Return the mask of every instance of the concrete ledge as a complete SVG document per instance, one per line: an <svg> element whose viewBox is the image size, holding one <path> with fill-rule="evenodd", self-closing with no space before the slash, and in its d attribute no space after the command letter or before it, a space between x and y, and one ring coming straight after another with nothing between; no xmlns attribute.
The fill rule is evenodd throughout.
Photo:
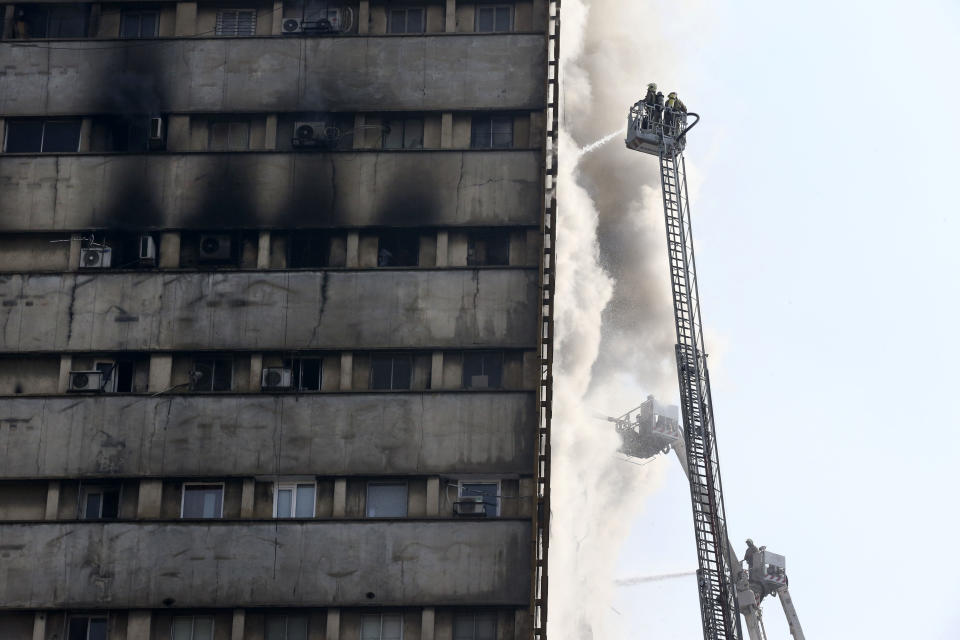
<svg viewBox="0 0 960 640"><path fill-rule="evenodd" d="M529 473L533 458L537 414L533 392L459 393L382 393L287 396L178 397L120 396L33 398L5 398L0 413L0 479L103 477L151 477L265 475L387 475L469 473Z"/></svg>
<svg viewBox="0 0 960 640"><path fill-rule="evenodd" d="M386 606L527 605L530 591L530 523L518 520L425 522L373 521L358 523L317 522L146 524L118 523L0 524L0 609L111 607L162 608L164 599L173 598L173 607L340 606Z"/></svg>
<svg viewBox="0 0 960 640"><path fill-rule="evenodd" d="M253 38L200 38L157 40L144 47L143 42L86 40L70 42L68 47L56 48L56 43L9 41L0 42L0 59L5 62L0 74L0 116L78 115L108 113L318 111L466 110L489 109L539 110L545 108L546 47L543 34L461 34L441 37Z"/></svg>
<svg viewBox="0 0 960 640"><path fill-rule="evenodd" d="M375 225L417 227L448 226L538 225L541 216L542 152L534 150L509 151L456 151L277 153L271 152L0 156L0 231L82 231L99 228L171 229L248 228L312 228Z"/></svg>
<svg viewBox="0 0 960 640"><path fill-rule="evenodd" d="M537 336L537 271L511 269L462 271L184 273L178 274L146 273L34 275L0 275L0 352L30 352L221 349L264 350L308 349L445 348L474 347L535 348Z"/></svg>

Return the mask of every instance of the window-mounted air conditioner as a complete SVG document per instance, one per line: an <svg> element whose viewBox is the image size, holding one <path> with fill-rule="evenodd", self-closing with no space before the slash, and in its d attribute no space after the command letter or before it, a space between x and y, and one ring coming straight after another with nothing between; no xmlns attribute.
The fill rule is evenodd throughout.
<svg viewBox="0 0 960 640"><path fill-rule="evenodd" d="M268 367L263 369L262 374L261 385L262 389L289 389L292 385L292 374L291 369L279 367Z"/></svg>
<svg viewBox="0 0 960 640"><path fill-rule="evenodd" d="M303 24L301 20L293 18L288 18L282 20L282 34L288 35L302 33L303 29Z"/></svg>
<svg viewBox="0 0 960 640"><path fill-rule="evenodd" d="M199 251L201 261L219 261L230 260L232 253L231 248L231 243L232 239L230 235L222 234L205 234L200 236Z"/></svg>
<svg viewBox="0 0 960 640"><path fill-rule="evenodd" d="M101 269L110 267L111 263L111 256L112 250L108 247L99 247L97 248L82 248L80 254L80 267L86 269Z"/></svg>
<svg viewBox="0 0 960 640"><path fill-rule="evenodd" d="M484 496L462 496L454 504L454 514L462 516L486 516L484 500Z"/></svg>
<svg viewBox="0 0 960 640"><path fill-rule="evenodd" d="M103 391L103 382L104 372L99 370L90 370L88 371L71 371L69 374L69 380L68 391L75 392L99 392Z"/></svg>
<svg viewBox="0 0 960 640"><path fill-rule="evenodd" d="M139 236L139 261L144 264L156 264L156 259L157 255L155 242L152 236L146 234Z"/></svg>

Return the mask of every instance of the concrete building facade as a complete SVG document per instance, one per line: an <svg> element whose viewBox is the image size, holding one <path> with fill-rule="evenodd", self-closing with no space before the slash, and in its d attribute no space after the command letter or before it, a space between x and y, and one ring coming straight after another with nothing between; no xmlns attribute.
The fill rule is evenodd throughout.
<svg viewBox="0 0 960 640"><path fill-rule="evenodd" d="M553 0L270 0L121 2L0 4L0 638L12 640L545 640L550 428L559 1Z"/></svg>

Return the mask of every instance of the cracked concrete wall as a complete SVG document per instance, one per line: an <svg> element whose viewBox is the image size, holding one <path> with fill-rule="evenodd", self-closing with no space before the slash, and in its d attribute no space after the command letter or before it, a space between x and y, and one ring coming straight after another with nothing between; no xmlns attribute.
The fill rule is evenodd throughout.
<svg viewBox="0 0 960 640"><path fill-rule="evenodd" d="M542 152L535 150L501 151L436 151L289 153L244 152L240 153L136 154L56 156L0 156L0 231L86 230L96 228L309 228L382 225L404 227L517 225L538 226L541 206Z"/></svg>
<svg viewBox="0 0 960 640"><path fill-rule="evenodd" d="M496 109L501 110L545 109L545 50L543 34L465 34L430 38L363 37L289 38L202 38L157 40L164 46L105 48L102 40L72 42L68 50L23 45L17 42L0 42L0 114L8 116L73 115L101 113L173 113L198 112L458 110Z"/></svg>
<svg viewBox="0 0 960 640"><path fill-rule="evenodd" d="M311 272L129 273L0 275L0 352L115 351L215 349L253 350L383 348L446 348L463 347L534 348L536 344L538 272L533 269Z"/></svg>
<svg viewBox="0 0 960 640"><path fill-rule="evenodd" d="M528 605L530 584L530 525L529 521L477 520L422 523L395 521L346 522L250 522L239 528L228 522L135 524L127 523L0 524L0 608L70 607L161 608L163 599L174 598L176 605L196 607L293 606L369 606Z"/></svg>
<svg viewBox="0 0 960 640"><path fill-rule="evenodd" d="M427 393L377 393L295 396L194 396L172 397L127 396L7 398L0 423L0 479L95 477L169 477L259 475L317 475L492 474L529 473L534 453L535 394L531 392Z"/></svg>

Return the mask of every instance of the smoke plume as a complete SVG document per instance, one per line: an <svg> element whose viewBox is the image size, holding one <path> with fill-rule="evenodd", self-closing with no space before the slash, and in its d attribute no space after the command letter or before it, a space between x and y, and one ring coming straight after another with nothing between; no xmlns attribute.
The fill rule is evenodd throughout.
<svg viewBox="0 0 960 640"><path fill-rule="evenodd" d="M656 81L666 93L674 88L664 86L677 78L676 51L671 42L691 26L684 21L704 12L692 9L693 0L664 4L626 0L566 0L562 10L561 76L562 80L557 257L555 381L554 407L549 632L555 640L589 640L621 635L615 626L630 622L612 620L610 605L617 589L614 580L622 545L642 507L643 497L655 489L668 463L664 458L643 466L626 464L615 455L620 441L610 423L594 419L595 409L612 416L638 405L649 392L666 402L675 402L676 386L673 352L674 338L657 163L654 158L625 150L620 136L630 105L643 95L647 82ZM684 13L684 19L670 23L672 35L665 34L663 12Z"/></svg>

